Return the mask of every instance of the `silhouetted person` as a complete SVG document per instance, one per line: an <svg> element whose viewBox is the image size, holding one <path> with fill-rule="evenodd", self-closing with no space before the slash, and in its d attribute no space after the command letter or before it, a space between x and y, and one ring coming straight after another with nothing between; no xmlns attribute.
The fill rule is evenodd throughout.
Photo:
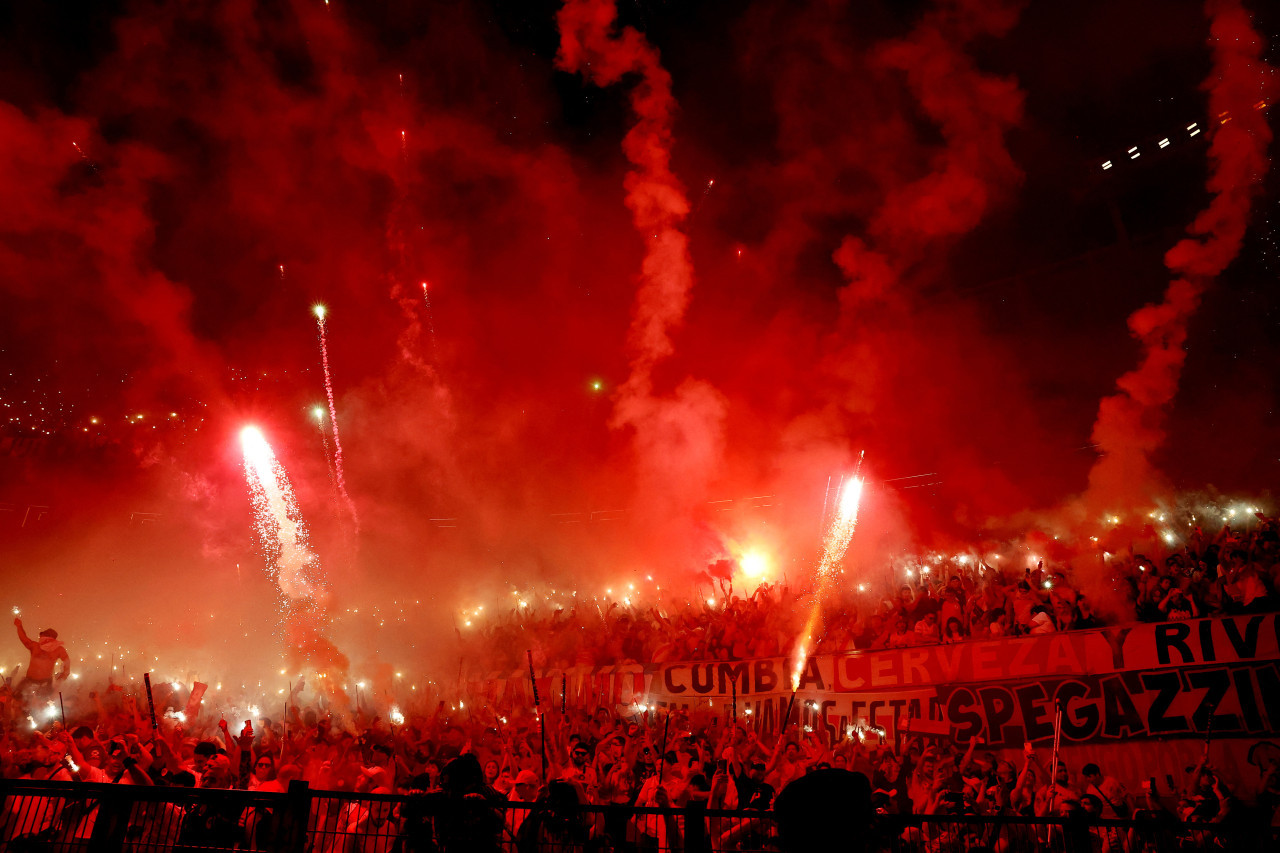
<svg viewBox="0 0 1280 853"><path fill-rule="evenodd" d="M474 754L466 753L448 762L440 777L442 792L427 795L424 800L435 809L436 842L444 853L498 853L500 836L504 827L503 816L489 804L498 803L506 799L485 783L481 765Z"/></svg>
<svg viewBox="0 0 1280 853"><path fill-rule="evenodd" d="M871 833L872 816L870 783L864 774L838 769L821 769L798 778L786 786L778 796L774 808L782 849L791 853L825 853L829 851L844 853L858 853L866 847Z"/></svg>

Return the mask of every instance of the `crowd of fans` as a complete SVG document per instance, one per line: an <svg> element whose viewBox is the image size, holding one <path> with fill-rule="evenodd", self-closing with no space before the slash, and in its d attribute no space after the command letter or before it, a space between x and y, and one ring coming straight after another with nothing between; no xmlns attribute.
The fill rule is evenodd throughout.
<svg viewBox="0 0 1280 853"><path fill-rule="evenodd" d="M1153 558L1140 553L1091 556L1101 567L1089 566L1090 585L1080 583L1069 566L1009 567L1013 560L984 559L974 552L950 557L936 555L897 565L891 572L858 572L858 578L897 577L898 588L850 579L826 613L826 630L817 652L892 648L1091 628L1113 621L1169 621L1221 614L1273 610L1280 598L1280 534L1275 520L1262 517L1242 528L1223 527L1215 536L1196 530L1184 543ZM677 661L754 659L789 655L808 611L796 605L797 589L763 583L751 595L735 596L724 580L710 580L712 596L696 595L672 608L618 602L546 611L526 604L470 629L465 645L475 671L508 672L522 668L526 649L532 649L537 666L555 668ZM1106 595L1101 608L1085 592L1086 585Z"/></svg>
<svg viewBox="0 0 1280 853"><path fill-rule="evenodd" d="M0 740L0 771L8 778L287 792L292 781L303 780L316 789L348 792L349 797L313 801L311 836L343 839L333 850L390 849L403 838L427 831L424 821L455 800L486 804L486 818L453 831L482 834L487 841L472 849L540 850L545 834L569 831L538 810L502 807L505 802L725 809L769 816L768 820L697 818L696 836L717 850L769 849L777 831L772 810L781 791L813 774L850 770L870 781L861 795L870 813L1127 819L1227 825L1257 819L1255 808L1273 811L1280 800L1280 773L1273 771L1257 807L1244 807L1208 762L1210 747L1177 789L1129 791L1100 766L1059 763L1053 780L1051 756L1027 748L1017 762L1001 759L973 738L963 751L947 738L868 739L822 727L762 735L709 709L624 716L608 709L555 711L511 720L491 711L464 714L444 707L391 726L386 719L356 709L341 726L316 708L290 703L287 719L235 726L200 718L188 725L166 717L154 732L143 697L114 686L96 699L93 717L24 733L10 725ZM573 822L572 831L606 849L684 849L694 818L607 810ZM9 799L0 815L0 838L87 838L92 831L90 816L76 811L72 823L20 796ZM162 833L197 832L204 842L252 847L256 824L251 812L241 805L164 824L139 820L134 833ZM1108 849L1140 849L1133 830L1111 829ZM404 802L350 799L363 794L410 794ZM984 827L973 824L952 830L982 834Z"/></svg>
<svg viewBox="0 0 1280 853"><path fill-rule="evenodd" d="M56 666L70 662L52 630L31 639L16 619L19 638L32 653L27 682L0 689L0 775L4 778L284 792L299 779L313 789L362 794L407 794L436 803L416 810L406 802L317 799L310 823L337 839L316 853L377 849L538 849L544 836L569 833L582 850L614 844L617 849L768 849L779 840L775 796L803 780L833 773L866 780L868 813L1149 819L1225 825L1258 819L1270 823L1280 802L1280 761L1268 771L1255 804L1244 805L1205 758L1182 779L1131 791L1097 765L1070 766L1029 748L1014 760L985 750L978 738L959 746L946 737L894 735L887 739L817 725L764 733L710 709L628 713L636 706L552 709L540 718L528 709L446 706L392 718L363 707L338 707L331 696L302 703L302 685L289 695L284 719L229 724L196 710L185 720L177 696L161 696L158 724L138 686L107 685L90 695L93 711L68 720L30 716L52 694ZM919 561L911 579L890 599L852 589L830 615L819 651L884 648L1084 628L1099 622L1069 569L1004 570L980 560ZM720 601L676 615L615 605L586 620L573 611L539 617L524 610L481 631L490 670L514 670L531 647L540 666L768 657L786 654L798 628L792 592L781 586L764 585L741 599L723 589ZM1276 523L1265 519L1251 529L1192 537L1183 549L1152 560L1139 554L1108 560L1113 579L1142 620L1171 620L1272 608L1280 575ZM34 810L30 797L10 797L0 812L0 839L85 839L92 830L92 814ZM617 810L558 824L539 809L497 808L501 801L740 810L763 815L760 820L692 819ZM491 816L457 831L483 835L480 845L420 847L404 840L438 825L441 803L492 803ZM172 832L220 833L224 842L252 847L258 825L241 808L175 821ZM1141 826L1091 835L1092 850L1140 850ZM974 823L965 849L992 843Z"/></svg>

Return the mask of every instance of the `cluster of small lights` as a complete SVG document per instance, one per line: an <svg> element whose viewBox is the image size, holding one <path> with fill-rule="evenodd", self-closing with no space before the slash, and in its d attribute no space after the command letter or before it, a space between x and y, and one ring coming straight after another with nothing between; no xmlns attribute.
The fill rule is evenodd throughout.
<svg viewBox="0 0 1280 853"><path fill-rule="evenodd" d="M198 407L188 411L135 411L107 413L108 406L86 402L93 396L86 388L80 402L74 402L64 390L51 390L46 394L39 386L44 383L37 376L35 389L14 389L9 382L0 387L0 426L8 432L20 435L43 437L62 435L89 435L96 439L121 439L136 436L139 429L161 430L188 429L198 432L205 419ZM194 407L204 406L197 402Z"/></svg>
<svg viewBox="0 0 1280 853"><path fill-rule="evenodd" d="M255 392L274 387L284 387L291 388L295 387L311 373L311 369L305 367L291 371L286 369L266 370L254 370L235 367L230 367L228 371L228 377L231 382L239 384L250 385Z"/></svg>
<svg viewBox="0 0 1280 853"><path fill-rule="evenodd" d="M1186 126L1184 131L1189 139L1199 136L1203 130L1199 122L1192 122ZM1141 151L1138 145L1128 147L1124 156L1129 160L1137 160L1141 155ZM1160 139L1156 144L1158 151L1172 146L1172 138L1168 136ZM1233 120L1229 112L1223 112L1218 115L1216 120L1219 125L1223 125ZM1263 111L1271 105L1265 100L1260 100L1253 105L1254 110ZM1101 169L1105 171L1113 168L1116 164L1113 160L1109 159L1101 163Z"/></svg>
<svg viewBox="0 0 1280 853"><path fill-rule="evenodd" d="M948 554L940 552L929 553L901 558L894 564L894 572L901 572L904 577L910 579L917 577L928 579L934 572L945 573L948 569L957 570L984 559L989 565L995 565L1000 559L999 554L990 554L983 557L968 553L960 553ZM865 584L858 584L858 592L865 592Z"/></svg>
<svg viewBox="0 0 1280 853"><path fill-rule="evenodd" d="M0 416L8 430L29 435L50 436L67 430L77 419L77 407L62 390L53 388L45 377L36 376L25 382L23 377L9 372L0 383Z"/></svg>
<svg viewBox="0 0 1280 853"><path fill-rule="evenodd" d="M1257 523L1256 514L1266 512L1263 503L1242 499L1225 499L1209 503L1201 503L1196 509L1174 509L1158 507L1146 513L1121 514L1107 513L1098 520L1104 529L1099 535L1088 536L1088 541L1100 547L1102 560L1114 559L1114 554L1104 546L1102 536L1127 524L1151 528L1165 545L1175 549L1185 544L1187 534L1198 525L1224 524L1237 529L1246 528ZM1011 559L1029 569L1041 568L1043 555L1028 546L1011 546L1012 554L984 553L954 553L932 552L898 558L890 567L890 577L922 581L960 571L972 564L998 567L1003 559ZM858 582L852 587L860 594L883 592L867 582ZM1040 582L1043 589L1052 589L1052 580L1045 578ZM1055 541L1061 541L1062 534L1052 536Z"/></svg>

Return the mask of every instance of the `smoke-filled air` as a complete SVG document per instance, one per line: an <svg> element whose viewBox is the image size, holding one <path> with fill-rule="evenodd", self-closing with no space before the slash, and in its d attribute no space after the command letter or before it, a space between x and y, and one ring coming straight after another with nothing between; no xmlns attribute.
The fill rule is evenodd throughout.
<svg viewBox="0 0 1280 853"><path fill-rule="evenodd" d="M357 5L333 0L149 4L124 1L15 7L0 29L0 601L32 628L56 627L78 679L209 684L205 705L219 712L279 705L292 690L384 709L466 699L467 683L531 667L601 666L656 654L657 637L619 649L605 642L620 616L687 625L764 589L783 592L770 653L792 660L796 680L835 619L864 618L925 573L1004 571L1044 586L1061 570L1101 622L1135 618L1125 568L1184 549L1195 537L1262 524L1277 514L1280 225L1272 132L1280 89L1277 7L1255 0L815 2L469 2ZM13 640L0 647L6 675L27 661ZM664 660L714 652L666 648Z"/></svg>

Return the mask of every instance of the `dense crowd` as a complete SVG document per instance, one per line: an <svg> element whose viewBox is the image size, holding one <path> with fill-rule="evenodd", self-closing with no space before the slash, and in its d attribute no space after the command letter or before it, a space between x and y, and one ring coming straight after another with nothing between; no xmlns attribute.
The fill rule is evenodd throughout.
<svg viewBox="0 0 1280 853"><path fill-rule="evenodd" d="M286 719L238 726L201 717L185 725L169 716L153 731L144 698L114 686L95 699L96 712L91 718L24 732L8 726L0 742L0 771L9 778L286 792L291 782L304 779L313 788L345 792L481 799L495 805L493 835L512 843L548 829L529 810L496 808L502 801L725 809L767 813L786 787L814 773L847 769L868 779L868 813L1115 818L1145 817L1205 824L1259 819L1255 808L1273 813L1280 798L1280 773L1273 772L1256 807L1242 805L1209 763L1210 747L1176 790L1129 790L1098 765L1071 766L1059 761L1054 779L1051 756L1027 748L1016 762L999 758L973 738L963 750L946 738L871 739L826 728L789 727L783 734L760 734L709 709L622 716L605 708L509 719L487 710L464 714L441 705L430 715L412 715L398 726L357 709L340 725L316 708L291 702ZM312 827L357 837L375 819L393 835L407 831L413 811L337 799L322 801ZM641 848L675 841L689 824L618 811L581 828L593 837L625 839ZM763 844L772 822L720 824L708 817L700 829L719 839L716 850ZM32 810L15 797L0 816L0 839L50 829L30 825ZM240 815L222 827L226 840L244 842L253 829ZM60 832L90 832L92 827L61 828Z"/></svg>
<svg viewBox="0 0 1280 853"><path fill-rule="evenodd" d="M1142 553L1097 555L1102 568L1089 567L1092 581L1104 578L1105 607L1097 607L1069 565L1009 567L1013 560L986 559L976 552L951 556L935 555L897 564L891 571L859 572L835 592L817 652L892 648L1090 628L1114 621L1172 621L1220 614L1274 610L1280 599L1280 536L1275 519L1260 517L1243 527L1225 526L1213 536L1197 529L1177 547L1151 557ZM732 660L788 656L806 617L793 587L763 583L751 595L735 596L722 578L710 597L699 595L671 606L645 606L627 601L546 611L529 604L490 617L465 637L474 670L507 673L523 667L525 650L532 649L537 666L555 668L694 660ZM873 581L887 576L899 579L897 588Z"/></svg>
<svg viewBox="0 0 1280 853"><path fill-rule="evenodd" d="M1125 818L1139 817L1221 825L1274 818L1280 799L1280 762L1266 772L1256 803L1243 804L1209 762L1210 752L1181 779L1130 791L1099 765L1071 766L1029 748L1022 755L988 752L977 738L960 745L946 737L873 734L818 725L763 732L716 709L636 711L637 706L549 709L542 718L526 707L445 705L407 710L352 708L333 696L308 696L302 683L289 693L283 719L226 722L161 685L156 718L138 684L106 684L74 704L77 716L65 719L51 711L55 679L68 673L69 658L51 629L31 639L17 618L18 637L32 653L26 681L0 688L0 775L4 778L283 792L297 779L318 790L518 802L724 809L773 814L779 792L818 773L851 771L868 781L868 808L887 814ZM1067 568L1003 570L981 560L918 561L911 581L883 601L855 588L830 613L819 651L883 648L1085 628L1100 622ZM539 666L767 657L786 654L798 628L792 591L767 583L745 598L731 595L676 616L617 604L585 621L572 611L537 617L526 610L481 631L491 670L516 669L532 647ZM1192 537L1182 549L1153 560L1137 553L1107 563L1138 619L1173 620L1273 608L1280 572L1275 522L1266 519L1249 529ZM597 839L628 839L626 849L665 847L689 831L689 823L617 811L575 829ZM374 822L392 836L409 832L414 812L334 799L321 802L312 825L355 834ZM773 822L719 823L707 817L699 833L719 839L715 850L768 846ZM549 830L536 810L496 809L495 835L513 844ZM33 812L18 798L7 801L0 815L0 839L51 831L52 825L29 827ZM229 839L245 841L255 829L240 816L222 827ZM1139 849L1141 839L1115 834L1103 840L1105 849ZM91 825L58 826L64 837L91 832Z"/></svg>

